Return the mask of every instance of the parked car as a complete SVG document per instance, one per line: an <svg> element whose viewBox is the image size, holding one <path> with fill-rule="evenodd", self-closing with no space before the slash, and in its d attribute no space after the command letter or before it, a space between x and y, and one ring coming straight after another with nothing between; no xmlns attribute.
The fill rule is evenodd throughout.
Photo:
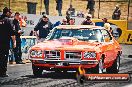
<svg viewBox="0 0 132 87"><path fill-rule="evenodd" d="M55 27L49 34L46 39L46 40L32 47L29 52L29 58L32 62L32 67L34 76L35 75L41 75L43 71L44 70L57 71L55 72L63 71L65 72L71 70L77 70L80 65L85 69L87 73L103 73L103 70L106 70L107 73L118 73L120 64L120 57L122 52L121 48L119 44L110 33L110 32L103 27L87 25L62 25Z"/></svg>

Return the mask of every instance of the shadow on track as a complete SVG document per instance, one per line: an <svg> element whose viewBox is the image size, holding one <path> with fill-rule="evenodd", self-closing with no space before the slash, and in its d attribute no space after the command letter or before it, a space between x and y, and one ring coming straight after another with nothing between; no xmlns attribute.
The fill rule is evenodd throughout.
<svg viewBox="0 0 132 87"><path fill-rule="evenodd" d="M36 76L32 75L21 76L23 77L34 78L45 78L58 79L76 79L76 73L74 72L64 72L66 73L61 72L57 73L59 72L47 72L49 73L45 72L40 76Z"/></svg>

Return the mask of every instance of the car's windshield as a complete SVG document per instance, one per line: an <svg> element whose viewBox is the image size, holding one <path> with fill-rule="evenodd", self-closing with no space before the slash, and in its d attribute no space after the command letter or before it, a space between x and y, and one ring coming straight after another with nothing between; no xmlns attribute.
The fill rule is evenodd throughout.
<svg viewBox="0 0 132 87"><path fill-rule="evenodd" d="M102 35L100 30L98 29L54 29L54 31L53 32L49 34L48 38L50 39L48 40L58 39L62 37L74 37L78 39L79 40L88 41L92 40L102 42Z"/></svg>

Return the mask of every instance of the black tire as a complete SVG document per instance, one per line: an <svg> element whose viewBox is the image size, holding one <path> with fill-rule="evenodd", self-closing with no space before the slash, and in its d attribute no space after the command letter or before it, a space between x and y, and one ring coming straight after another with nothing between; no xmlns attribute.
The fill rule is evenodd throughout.
<svg viewBox="0 0 132 87"><path fill-rule="evenodd" d="M104 62L102 58L97 65L95 65L97 66L91 69L91 73L97 73L95 74L102 73L103 73L103 62Z"/></svg>
<svg viewBox="0 0 132 87"><path fill-rule="evenodd" d="M39 67L35 66L32 64L32 68L34 76L41 76L43 71L43 69Z"/></svg>
<svg viewBox="0 0 132 87"><path fill-rule="evenodd" d="M116 59L112 65L112 66L106 69L106 72L109 73L118 73L119 72L120 62L120 55L117 55Z"/></svg>

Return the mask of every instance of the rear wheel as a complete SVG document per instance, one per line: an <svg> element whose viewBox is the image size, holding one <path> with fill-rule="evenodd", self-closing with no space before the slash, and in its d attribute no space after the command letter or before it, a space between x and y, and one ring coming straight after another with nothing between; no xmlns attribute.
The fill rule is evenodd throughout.
<svg viewBox="0 0 132 87"><path fill-rule="evenodd" d="M43 69L39 67L35 66L32 64L32 68L34 76L41 76L43 71Z"/></svg>
<svg viewBox="0 0 132 87"><path fill-rule="evenodd" d="M120 55L117 55L117 57L113 64L112 65L112 66L106 69L107 73L118 73L119 72L120 62Z"/></svg>

